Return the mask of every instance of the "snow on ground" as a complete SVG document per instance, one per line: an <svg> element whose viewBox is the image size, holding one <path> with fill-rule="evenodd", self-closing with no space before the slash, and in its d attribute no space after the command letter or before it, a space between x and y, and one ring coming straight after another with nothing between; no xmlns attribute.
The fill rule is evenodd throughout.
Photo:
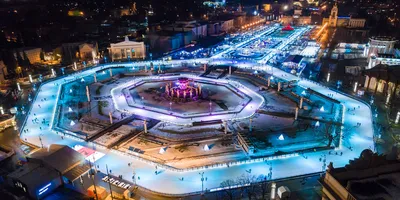
<svg viewBox="0 0 400 200"><path fill-rule="evenodd" d="M334 151L340 154L329 154L330 151L323 151L307 153L303 156L292 157L284 159L278 159L265 162L257 162L227 167L200 169L197 171L191 171L179 172L171 170L166 170L161 167L155 168L155 164L138 160L132 157L120 154L110 150L100 148L96 148L96 150L107 154L95 163L96 167L98 165L101 171L105 171L106 164L113 175L121 175L125 179L130 180L134 172L137 178L136 180L137 184L155 191L174 194L179 194L200 191L202 183L199 172L204 172L204 176L208 178L204 183L205 188L212 188L219 187L221 182L228 179L233 179L251 169L251 173L257 176L261 174L268 174L270 166L272 169L272 179L323 171L325 165L318 160L322 155L326 155L327 163L333 162L335 167L341 167L348 163L349 159L353 159L359 156L362 150L369 148L373 149L373 130L371 121L372 117L369 106L346 95L336 93L328 88L307 80L300 80L298 84L306 89L307 87L326 95L331 94L345 106L344 112L344 123L346 127L353 127L358 121L361 125L352 136L343 141L343 145ZM56 105L58 101L58 94L60 90L60 84L66 83L70 81L77 80L83 76L89 76L84 79L93 81L93 73L104 68L104 64L100 66L49 82L42 84L32 105L31 110L27 117L26 123L21 126L21 138L25 139L29 142L39 146L43 143L44 148L54 143L72 146L79 144L90 148L94 147L92 143L88 143L68 137L62 139L61 135L55 134L52 130L53 114L56 110ZM278 69L273 69L267 66L254 65L254 63L243 61L233 65L240 67L256 70L264 70L278 77L288 80L299 80L294 76L286 73ZM183 62L189 63L194 62L206 62L210 61L210 64L233 64L232 60L217 58L218 56L211 59L205 59L162 61L151 61L156 65L164 63L177 65ZM149 67L150 61L141 61L143 62L107 64L107 67L115 67L124 65L129 68L147 65ZM38 126L33 120L36 119L50 121L49 125ZM347 113L347 108L357 108L353 111ZM48 99L45 101L39 101L44 98ZM129 167L128 163L133 163Z"/></svg>

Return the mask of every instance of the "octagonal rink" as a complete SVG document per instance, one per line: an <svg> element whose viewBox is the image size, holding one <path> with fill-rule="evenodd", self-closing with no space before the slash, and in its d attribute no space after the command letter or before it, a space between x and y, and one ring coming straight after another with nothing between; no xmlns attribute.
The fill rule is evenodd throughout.
<svg viewBox="0 0 400 200"><path fill-rule="evenodd" d="M264 99L256 92L235 81L217 79L213 79L191 75L174 74L174 75L144 77L140 78L132 78L132 80L116 87L111 90L112 98L116 109L122 112L139 115L171 123L182 125L190 125L194 122L205 122L219 120L231 120L247 118L252 116L260 106L264 104ZM197 83L202 85L204 98L194 101L174 101L163 98L162 94L164 91L163 87L168 83L177 81L180 78L188 78Z"/></svg>

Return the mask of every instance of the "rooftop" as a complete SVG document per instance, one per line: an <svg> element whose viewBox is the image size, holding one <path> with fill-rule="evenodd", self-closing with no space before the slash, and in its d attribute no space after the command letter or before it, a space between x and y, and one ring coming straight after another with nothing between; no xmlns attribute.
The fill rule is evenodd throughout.
<svg viewBox="0 0 400 200"><path fill-rule="evenodd" d="M340 168L333 168L332 164L329 165L327 172L337 180L351 195L357 199L369 200L384 199L396 199L396 197L400 196L400 162L394 159L389 159L390 156L379 155L366 148L361 154L359 158L350 161L350 163L344 167Z"/></svg>
<svg viewBox="0 0 400 200"><path fill-rule="evenodd" d="M73 149L67 146L63 145L52 144L47 148L43 148L37 151L30 155L30 158L41 160L44 163L54 168L63 174L70 170L74 167L78 165L83 161L85 160L84 156L83 156L79 153ZM67 159L59 159L61 158L69 158Z"/></svg>
<svg viewBox="0 0 400 200"><path fill-rule="evenodd" d="M45 183L51 182L54 178L59 177L59 173L55 170L37 163L27 163L20 168L13 172L7 176L13 179L17 179L27 185L28 185L33 188L37 188L40 187Z"/></svg>

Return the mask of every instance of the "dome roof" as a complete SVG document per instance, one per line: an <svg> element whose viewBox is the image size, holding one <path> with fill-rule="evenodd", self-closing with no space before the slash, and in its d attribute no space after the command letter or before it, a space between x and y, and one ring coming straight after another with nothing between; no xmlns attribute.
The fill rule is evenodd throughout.
<svg viewBox="0 0 400 200"><path fill-rule="evenodd" d="M373 154L372 150L368 149L366 149L362 151L360 155L360 157L361 159L370 160L370 158L371 158Z"/></svg>

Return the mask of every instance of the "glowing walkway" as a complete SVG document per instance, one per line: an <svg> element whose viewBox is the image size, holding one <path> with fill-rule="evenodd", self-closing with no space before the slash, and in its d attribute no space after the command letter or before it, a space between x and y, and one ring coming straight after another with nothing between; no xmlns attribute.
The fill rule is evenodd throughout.
<svg viewBox="0 0 400 200"><path fill-rule="evenodd" d="M156 77L150 77L133 79L132 81L119 85L111 90L112 99L117 110L131 114L135 114L155 119L174 124L185 125L190 125L194 122L220 120L237 120L251 117L264 102L264 98L252 90L235 81L231 81L223 79L210 79L202 77L190 75L174 75L176 76ZM162 80L174 80L181 77L189 77L195 80L204 81L221 85L229 86L233 90L237 90L249 97L249 101L243 108L241 105L234 109L227 111L214 112L210 110L210 112L206 111L202 113L186 116L180 113L177 113L172 110L167 109L157 108L147 108L141 106L133 107L127 102L132 98L124 93L125 88L131 87L135 84L139 84L144 81L149 80L159 81Z"/></svg>
<svg viewBox="0 0 400 200"><path fill-rule="evenodd" d="M336 167L343 166L348 163L348 160L357 157L363 149L373 147L372 137L373 133L371 118L372 120L371 112L368 106L356 100L344 95L338 94L327 88L306 80L302 80L298 83L304 87L308 87L324 94L334 94L334 98L342 102L346 108L357 108L353 113L345 113L344 117L346 126L355 126L357 122L362 123L361 127L357 128L353 136L344 142L343 148L337 151L343 152L343 156L335 155L328 155L327 152L319 152L307 154L308 159L301 157L295 157L286 159L270 161L273 169L273 178L279 178L317 172L322 170L322 163L318 160L323 153L327 156L327 164L332 161ZM121 175L129 181L134 171L140 179L136 182L142 186L163 193L179 194L193 192L201 190L201 183L198 171L186 172L181 173L165 170L157 175L155 175L155 169L154 165L139 161L123 155L104 149L96 149L106 154L103 158L96 162L104 172L106 163L115 175ZM78 79L82 76L87 76L103 67L99 67L80 73L75 76L68 77L43 84L34 101L32 106L32 110L28 116L26 123L22 128L22 132L21 137L29 142L39 146L41 145L41 139L44 146L54 143L64 144L72 146L78 144L92 148L92 144L78 141L67 137L62 140L60 136L51 131L49 127L41 124L42 119L51 120L56 107L56 96L60 88L59 84L69 81ZM204 170L208 179L205 184L205 188L217 188L222 181L239 176L244 173L249 169L253 169L251 173L255 175L266 174L270 171L266 163L261 162L255 163L216 169ZM278 69L274 69L274 75L284 79L292 80L297 78ZM32 122L36 117L39 121L39 123ZM134 163L130 168L128 165L129 161ZM184 181L178 180L184 176ZM84 78L89 81L90 76ZM352 152L348 147L352 145ZM129 63L124 66L131 67ZM24 134L24 130L30 131ZM109 65L111 66L121 66L120 65Z"/></svg>
<svg viewBox="0 0 400 200"><path fill-rule="evenodd" d="M147 162L137 160L114 151L97 147L97 151L107 154L95 163L104 172L106 163L114 175L121 175L125 179L131 182L131 177L135 172L137 184L160 193L181 194L201 191L202 184L199 172L204 171L204 176L208 178L204 183L204 188L218 188L221 182L228 179L233 179L251 170L251 175L267 175L272 166L272 178L280 178L318 172L323 169L323 163L318 160L322 155L326 155L326 164L333 162L335 167L342 167L351 159L358 157L362 150L368 148L373 148L373 136L372 117L370 108L365 104L346 95L338 94L328 88L306 80L300 80L299 85L305 88L310 88L323 94L331 94L345 106L344 123L346 127L354 127L359 121L362 125L354 130L353 135L343 141L342 148L335 150L344 154L330 154L326 151L305 154L307 158L300 156L277 160L269 161L268 164L264 162L252 163L221 168L207 169L199 171L177 172L160 168L157 169L159 173L155 173L156 169L154 165ZM150 66L150 61L142 62L110 64L100 66L43 84L32 104L32 109L21 129L21 139L25 140L36 145L45 147L54 143L72 146L79 144L90 148L94 148L93 144L80 141L74 138L68 137L61 138L61 136L52 131L51 127L56 109L61 85L70 81L79 80L83 77L85 81L93 81L93 74L97 71L104 70L105 68L123 66L128 68L145 65ZM298 78L281 70L248 62L241 62L234 64L239 67L265 70L275 76L288 80L298 80ZM175 65L182 63L206 63L210 61L214 63L225 64L232 64L232 60L222 59L195 59L196 60L153 61L154 65L166 64ZM347 108L351 108L353 110L347 113ZM130 167L127 163L133 163ZM42 119L46 121L43 125Z"/></svg>

